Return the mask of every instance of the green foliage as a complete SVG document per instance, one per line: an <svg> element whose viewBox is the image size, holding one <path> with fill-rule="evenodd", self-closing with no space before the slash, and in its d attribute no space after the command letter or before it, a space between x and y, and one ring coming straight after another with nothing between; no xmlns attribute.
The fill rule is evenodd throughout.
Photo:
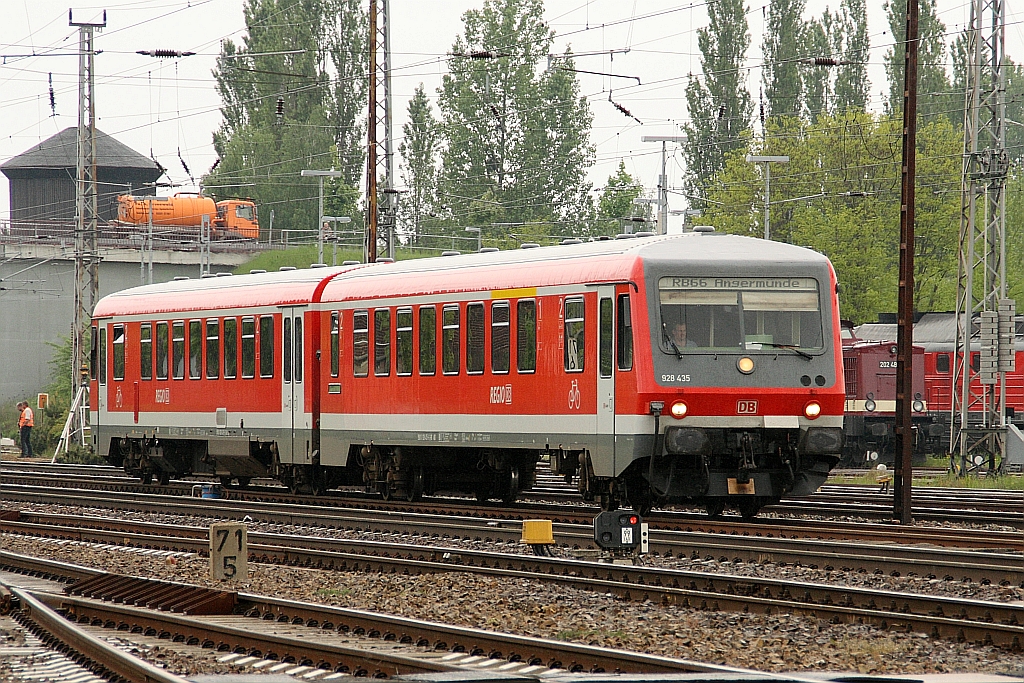
<svg viewBox="0 0 1024 683"><path fill-rule="evenodd" d="M644 206L640 212L632 203L643 191L643 186L627 172L624 162L620 160L616 173L610 176L598 201L598 217L596 231L600 234L613 235L620 232L620 220L639 216L646 218L650 217L650 206Z"/></svg>
<svg viewBox="0 0 1024 683"><path fill-rule="evenodd" d="M768 12L768 24L764 42L765 59L763 69L764 90L770 116L800 115L803 109L803 86L798 59L806 56L805 34L802 17L805 0L770 0ZM821 31L819 45L812 45L819 49L825 47L825 33Z"/></svg>
<svg viewBox="0 0 1024 683"><path fill-rule="evenodd" d="M501 239L538 225L550 225L555 234L579 234L588 228L593 211L585 172L595 156L588 137L592 118L586 98L581 93L569 53L555 59L544 71L554 34L544 21L542 0L485 0L481 9L468 10L463 16L464 35L457 37L439 95L441 154L438 196L446 227L453 233L462 234L464 226L484 226L486 237ZM472 59L462 56L477 51L493 51L496 58Z"/></svg>
<svg viewBox="0 0 1024 683"><path fill-rule="evenodd" d="M938 17L935 0L919 0L919 30L917 103L918 115L924 122L930 122L939 116L945 117L955 125L962 123L963 93L953 93L945 67L945 25ZM906 3L902 0L886 0L885 5L890 29L894 44L885 51L885 69L889 84L887 111L891 117L901 118L903 105L906 20Z"/></svg>
<svg viewBox="0 0 1024 683"><path fill-rule="evenodd" d="M866 0L842 0L839 10L833 13L826 9L819 18L807 21L804 31L805 56L809 58L823 57L835 59L842 63L834 67L805 64L801 68L806 116L812 121L823 114L841 113L850 110L866 110L868 99L867 65L869 45L867 34Z"/></svg>
<svg viewBox="0 0 1024 683"><path fill-rule="evenodd" d="M698 47L701 53L701 68L704 82L691 75L685 90L690 122L683 127L688 139L684 146L687 172L685 186L693 208L705 208L702 201L716 176L724 167L726 156L732 151L745 147L749 130L752 105L750 96L744 85L746 71L743 66L750 38L743 0L713 0L708 3L709 25L698 29Z"/></svg>
<svg viewBox="0 0 1024 683"><path fill-rule="evenodd" d="M269 211L275 211L274 229L316 229L318 206L318 180L299 177L300 170L336 168L345 174L341 179L325 182L325 214L358 217L355 200L364 160L363 122L365 106L367 57L366 16L358 0L245 0L244 11L247 32L240 45L225 40L214 74L222 101L223 123L213 138L220 164L204 178L204 187L218 198L241 196L253 198L261 209L262 226L269 226Z"/></svg>
<svg viewBox="0 0 1024 683"><path fill-rule="evenodd" d="M878 311L895 310L898 253L900 129L891 119L853 111L833 116L823 115L812 125L794 117L780 117L769 122L770 149L761 148L759 140L730 154L710 193L705 218L723 232L763 236L763 166L745 162L745 153L790 155L790 163L773 165L771 192L771 239L812 247L830 257L842 282L841 301L843 316L858 321L874 320ZM960 136L943 118L923 126L918 134L915 303L918 310L951 310L954 305L958 247Z"/></svg>
<svg viewBox="0 0 1024 683"><path fill-rule="evenodd" d="M399 205L399 223L413 244L420 244L420 235L433 223L432 214L436 216L437 154L439 142L438 137L438 124L433 114L429 100L421 83L410 100L407 109L409 119L403 126L403 139L398 148L402 158L401 177L408 190Z"/></svg>

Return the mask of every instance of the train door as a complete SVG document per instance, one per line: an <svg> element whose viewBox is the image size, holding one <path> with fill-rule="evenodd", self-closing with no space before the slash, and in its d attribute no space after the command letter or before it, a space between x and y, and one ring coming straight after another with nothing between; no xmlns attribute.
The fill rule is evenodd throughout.
<svg viewBox="0 0 1024 683"><path fill-rule="evenodd" d="M109 369L108 366L108 354L107 327L105 322L100 322L98 329L98 387L97 410L98 424L96 425L97 431L100 424L104 423L108 409L107 402L107 382Z"/></svg>
<svg viewBox="0 0 1024 683"><path fill-rule="evenodd" d="M283 340L282 357L282 434L278 444L280 462L292 464L309 464L311 459L305 401L306 370L303 356L304 342L303 309L296 307L282 308L282 336Z"/></svg>
<svg viewBox="0 0 1024 683"><path fill-rule="evenodd" d="M598 450L611 464L614 460L615 438L615 384L614 361L614 286L599 286L598 291L598 331L597 340L598 344L597 401L597 428Z"/></svg>

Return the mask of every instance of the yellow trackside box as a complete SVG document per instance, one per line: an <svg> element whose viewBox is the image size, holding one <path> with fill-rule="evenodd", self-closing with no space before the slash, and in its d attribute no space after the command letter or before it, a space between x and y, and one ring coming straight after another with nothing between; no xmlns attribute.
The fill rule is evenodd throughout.
<svg viewBox="0 0 1024 683"><path fill-rule="evenodd" d="M522 543L530 545L554 545L554 543L551 520L524 520L522 531Z"/></svg>

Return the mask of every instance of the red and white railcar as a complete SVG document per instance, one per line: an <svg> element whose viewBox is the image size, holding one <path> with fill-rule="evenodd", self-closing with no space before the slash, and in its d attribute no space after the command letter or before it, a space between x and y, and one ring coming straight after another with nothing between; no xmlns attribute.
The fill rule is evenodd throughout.
<svg viewBox="0 0 1024 683"><path fill-rule="evenodd" d="M713 513L732 503L747 515L785 494L809 494L821 484L842 451L843 375L835 274L825 256L789 245L715 233L694 233L348 267L175 282L131 289L105 298L95 312L94 432L100 453L142 477L207 470L243 482L253 476L272 476L300 491L352 485L411 498L447 489L510 501L532 485L539 458L548 456L552 470L576 480L583 495L612 508L624 500L641 510L659 502L703 501Z"/></svg>

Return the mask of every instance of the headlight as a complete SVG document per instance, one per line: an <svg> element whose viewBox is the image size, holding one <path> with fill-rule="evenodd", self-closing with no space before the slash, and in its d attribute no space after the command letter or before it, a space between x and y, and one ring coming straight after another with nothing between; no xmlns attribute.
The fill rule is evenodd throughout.
<svg viewBox="0 0 1024 683"><path fill-rule="evenodd" d="M920 413L924 412L925 408L924 402L919 399L915 399L912 404L912 408L914 412Z"/></svg>
<svg viewBox="0 0 1024 683"><path fill-rule="evenodd" d="M754 369L754 361L749 357L744 356L737 360L737 368L741 373L746 374L751 374Z"/></svg>
<svg viewBox="0 0 1024 683"><path fill-rule="evenodd" d="M869 412L874 412L876 408L876 402L872 399L866 399L864 406L865 410Z"/></svg>
<svg viewBox="0 0 1024 683"><path fill-rule="evenodd" d="M821 407L819 403L815 401L810 401L812 402L807 403L804 409L804 413L807 418L813 420L819 416L821 412Z"/></svg>
<svg viewBox="0 0 1024 683"><path fill-rule="evenodd" d="M671 415L676 419L681 419L685 417L687 413L687 405L682 401L676 401L671 405L670 410Z"/></svg>

